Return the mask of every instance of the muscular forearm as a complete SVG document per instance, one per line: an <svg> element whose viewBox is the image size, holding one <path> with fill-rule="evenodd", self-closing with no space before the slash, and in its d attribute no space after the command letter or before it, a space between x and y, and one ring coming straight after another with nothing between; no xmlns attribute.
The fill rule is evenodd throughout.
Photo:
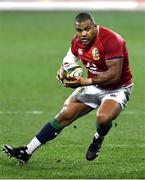
<svg viewBox="0 0 145 180"><path fill-rule="evenodd" d="M120 81L120 80L122 69L123 62L122 59L115 59L113 60L108 60L107 59L106 64L108 68L108 70L107 71L101 72L95 77L92 78L92 80L93 84L100 85L110 85Z"/></svg>
<svg viewBox="0 0 145 180"><path fill-rule="evenodd" d="M113 84L119 81L120 80L120 76L114 75L114 73L112 73L105 71L107 72L102 72L98 75L95 77L91 78L92 80L92 84L97 85L106 85Z"/></svg>
<svg viewBox="0 0 145 180"><path fill-rule="evenodd" d="M109 75L109 76L105 73L103 73L93 78L80 78L72 81L64 80L63 82L64 86L69 87L75 88L78 87L82 86L97 85L107 85L112 84L118 81L118 79L113 76Z"/></svg>

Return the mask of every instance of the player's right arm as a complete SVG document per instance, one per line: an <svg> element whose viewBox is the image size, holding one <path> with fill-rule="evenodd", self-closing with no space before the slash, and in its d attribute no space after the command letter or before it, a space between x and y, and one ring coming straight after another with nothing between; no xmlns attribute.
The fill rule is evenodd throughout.
<svg viewBox="0 0 145 180"><path fill-rule="evenodd" d="M66 56L65 56L63 60L63 64L68 63L78 63L78 62L80 59L72 53L72 51L70 47L69 49Z"/></svg>
<svg viewBox="0 0 145 180"><path fill-rule="evenodd" d="M64 77L63 64L70 63L77 63L80 59L72 53L72 51L70 47L65 57L64 58L61 66L57 73L57 77L56 75L57 80L58 80L62 83L63 83Z"/></svg>

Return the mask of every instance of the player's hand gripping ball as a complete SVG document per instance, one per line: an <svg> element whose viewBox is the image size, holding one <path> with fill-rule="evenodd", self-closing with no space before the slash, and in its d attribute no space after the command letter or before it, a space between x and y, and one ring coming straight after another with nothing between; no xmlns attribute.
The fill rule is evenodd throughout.
<svg viewBox="0 0 145 180"><path fill-rule="evenodd" d="M80 65L79 65L75 63L66 63L62 65L61 66L59 70L58 70L56 78L63 84L67 81L72 81L77 79L83 77L83 71Z"/></svg>
<svg viewBox="0 0 145 180"><path fill-rule="evenodd" d="M75 63L65 63L67 64L63 64L63 73L64 79L69 80L75 80L75 79L83 77L83 71L80 65Z"/></svg>

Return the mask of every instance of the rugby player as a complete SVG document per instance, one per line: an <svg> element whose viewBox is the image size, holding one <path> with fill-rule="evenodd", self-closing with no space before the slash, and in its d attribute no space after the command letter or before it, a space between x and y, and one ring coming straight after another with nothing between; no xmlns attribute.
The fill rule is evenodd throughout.
<svg viewBox="0 0 145 180"><path fill-rule="evenodd" d="M73 80L63 82L63 75L61 67L57 75L57 79L60 80L65 87L76 88L70 97L65 102L60 112L42 128L30 142L28 145L21 147L12 147L8 145L3 145L3 151L11 157L15 157L20 162L26 163L30 158L34 151L47 142L57 137L58 134L67 126L80 117L85 115L97 108L96 117L96 131L86 153L86 160L94 160L98 155L105 136L107 135L112 126L112 121L117 118L117 117L127 104L130 95L132 91L133 84L131 71L129 65L128 53L125 41L120 35L105 27L96 24L92 15L83 11L77 15L74 21L75 32L69 49L61 64L74 62L76 63L81 60L83 64L88 70L88 77L84 79L84 77Z"/></svg>

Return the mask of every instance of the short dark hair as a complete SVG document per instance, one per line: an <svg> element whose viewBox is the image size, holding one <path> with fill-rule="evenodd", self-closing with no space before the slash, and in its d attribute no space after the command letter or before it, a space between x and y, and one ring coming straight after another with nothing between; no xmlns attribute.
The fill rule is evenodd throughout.
<svg viewBox="0 0 145 180"><path fill-rule="evenodd" d="M85 21L89 19L91 22L95 23L95 21L92 15L86 12L82 12L78 14L75 19L75 22L79 22L80 23Z"/></svg>

